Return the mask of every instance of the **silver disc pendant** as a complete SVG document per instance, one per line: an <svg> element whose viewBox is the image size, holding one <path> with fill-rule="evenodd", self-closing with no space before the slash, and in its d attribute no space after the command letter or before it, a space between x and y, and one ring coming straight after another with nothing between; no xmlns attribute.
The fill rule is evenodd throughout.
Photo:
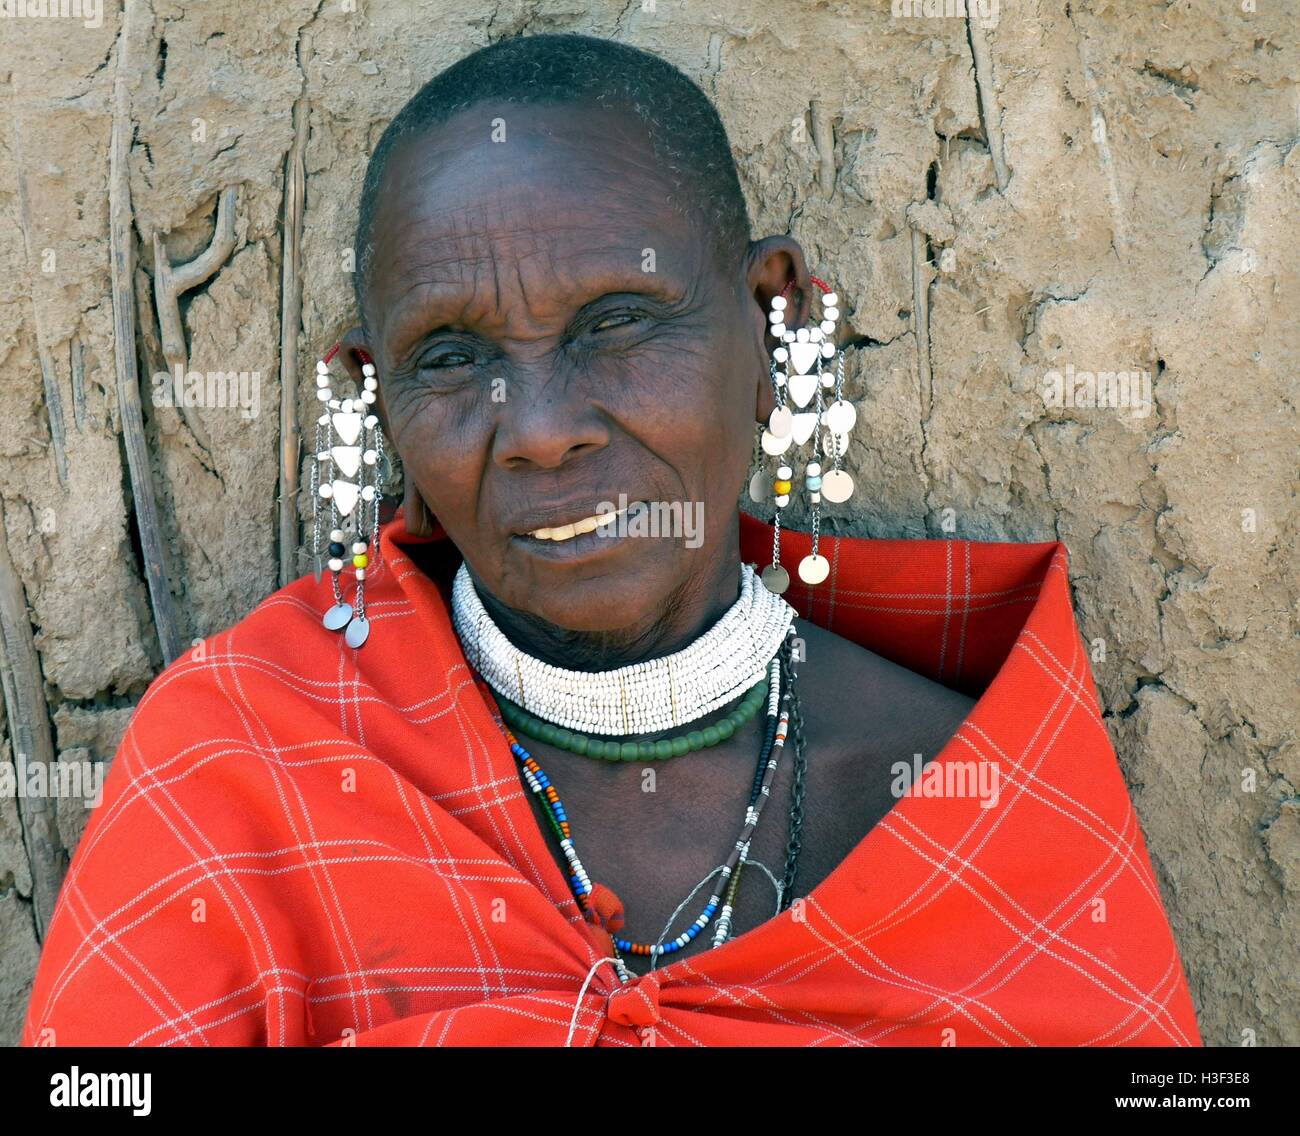
<svg viewBox="0 0 1300 1136"><path fill-rule="evenodd" d="M782 594L788 589L790 581L789 575L784 567L769 564L761 573L761 581L768 590L776 594Z"/></svg>
<svg viewBox="0 0 1300 1136"><path fill-rule="evenodd" d="M811 585L817 584L825 580L829 573L829 560L819 554L810 554L802 559L798 568L799 577L805 582Z"/></svg>
<svg viewBox="0 0 1300 1136"><path fill-rule="evenodd" d="M760 470L754 474L749 481L748 492L751 500L757 503L762 503L766 500L769 478Z"/></svg>
<svg viewBox="0 0 1300 1136"><path fill-rule="evenodd" d="M345 640L350 647L357 648L364 644L369 634L369 620L361 617L352 619L348 624L345 634Z"/></svg>
<svg viewBox="0 0 1300 1136"><path fill-rule="evenodd" d="M779 438L771 433L769 429L764 429L761 435L760 444L763 451L772 456L780 456L790 447L791 439L789 435Z"/></svg>
<svg viewBox="0 0 1300 1136"><path fill-rule="evenodd" d="M856 423L856 410L853 404L842 399L833 402L826 410L824 416L825 425L835 434L848 434Z"/></svg>
<svg viewBox="0 0 1300 1136"><path fill-rule="evenodd" d="M824 499L832 503L841 503L849 499L854 490L853 480L847 472L842 470L833 470L823 475L820 491Z"/></svg>
<svg viewBox="0 0 1300 1136"><path fill-rule="evenodd" d="M323 624L328 630L336 631L345 627L352 618L353 610L350 604L345 602L333 605L325 614L323 618Z"/></svg>
<svg viewBox="0 0 1300 1136"><path fill-rule="evenodd" d="M794 417L788 407L781 406L774 409L769 419L768 430L775 438L785 438L790 434Z"/></svg>

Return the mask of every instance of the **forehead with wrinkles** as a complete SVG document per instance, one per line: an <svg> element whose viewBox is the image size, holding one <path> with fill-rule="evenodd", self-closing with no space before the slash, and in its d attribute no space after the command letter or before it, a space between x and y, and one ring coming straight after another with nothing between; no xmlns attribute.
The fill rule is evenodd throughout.
<svg viewBox="0 0 1300 1136"><path fill-rule="evenodd" d="M701 219L676 201L672 181L660 170L644 129L626 114L604 108L573 105L513 106L481 104L404 141L386 168L373 232L375 272L366 298L366 320L395 355L436 316L440 322L474 324L492 331L526 333L531 323L568 306L578 293L660 289L666 297L678 296L705 262ZM505 120L506 141L493 141L493 120ZM647 250L653 250L653 271L646 272Z"/></svg>

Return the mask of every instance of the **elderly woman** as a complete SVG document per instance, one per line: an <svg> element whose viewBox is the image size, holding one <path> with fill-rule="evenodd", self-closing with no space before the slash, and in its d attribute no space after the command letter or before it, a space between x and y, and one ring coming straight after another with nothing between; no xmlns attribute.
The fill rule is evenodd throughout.
<svg viewBox="0 0 1300 1136"><path fill-rule="evenodd" d="M583 37L539 35L479 50L430 81L393 120L372 157L360 205L358 303L362 324L318 370L317 532L329 570L301 577L159 676L138 706L64 887L30 1003L27 1044L1199 1045L1190 998L1145 847L1103 724L1070 604L1062 546L873 540L780 530L780 509L805 492L816 520L853 490L844 452L853 423L834 335L839 303L788 235L754 240L724 129L705 95L675 68L633 48ZM386 444L401 456L406 499L383 525L375 476ZM774 458L750 485L773 524L737 508L757 448Z"/></svg>

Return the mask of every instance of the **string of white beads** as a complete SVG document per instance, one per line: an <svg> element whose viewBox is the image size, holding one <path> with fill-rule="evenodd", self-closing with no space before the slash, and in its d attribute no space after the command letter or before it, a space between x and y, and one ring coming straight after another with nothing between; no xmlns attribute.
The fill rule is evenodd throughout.
<svg viewBox="0 0 1300 1136"><path fill-rule="evenodd" d="M669 730L706 716L754 686L764 675L766 666L781 645L796 612L783 598L764 587L749 564L741 564L741 595L716 624L686 648L660 658L605 671L589 672L557 668L518 649L493 622L477 593L464 562L455 575L452 592L453 623L468 661L477 669L492 688L545 721L588 734L620 736Z"/></svg>

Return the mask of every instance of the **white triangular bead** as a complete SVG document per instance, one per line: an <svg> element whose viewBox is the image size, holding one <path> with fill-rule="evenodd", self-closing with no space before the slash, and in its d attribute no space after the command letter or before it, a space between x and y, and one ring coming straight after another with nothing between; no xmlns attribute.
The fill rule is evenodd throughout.
<svg viewBox="0 0 1300 1136"><path fill-rule="evenodd" d="M333 446L330 451L339 470L344 476L349 478L354 477L360 468L361 450L360 446Z"/></svg>
<svg viewBox="0 0 1300 1136"><path fill-rule="evenodd" d="M788 384L788 389L791 399L800 408L807 406L817 389L818 379L815 374L800 374L791 375Z"/></svg>
<svg viewBox="0 0 1300 1136"><path fill-rule="evenodd" d="M820 352L819 345L805 341L797 341L789 345L790 360L798 374L803 375L812 367Z"/></svg>
<svg viewBox="0 0 1300 1136"><path fill-rule="evenodd" d="M335 428L344 443L350 445L356 441L360 434L362 427L362 414L354 412L340 412L332 415L332 420Z"/></svg>
<svg viewBox="0 0 1300 1136"><path fill-rule="evenodd" d="M355 506L359 495L359 488L356 484L346 481L337 479L332 481L332 498L341 515L348 516Z"/></svg>

